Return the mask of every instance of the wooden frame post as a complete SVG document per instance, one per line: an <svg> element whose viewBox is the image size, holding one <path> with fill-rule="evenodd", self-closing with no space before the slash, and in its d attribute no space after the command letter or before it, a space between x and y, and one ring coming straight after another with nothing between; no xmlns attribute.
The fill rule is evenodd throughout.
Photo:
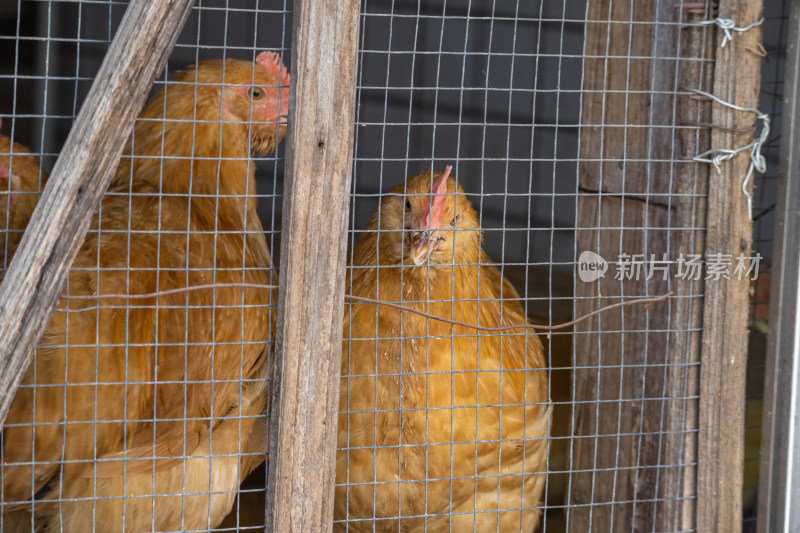
<svg viewBox="0 0 800 533"><path fill-rule="evenodd" d="M153 2L149 0L132 0L73 126L0 288L0 423L3 422L34 351L51 317L73 259L83 241L94 213L116 168L136 117L140 111L156 76L162 70L193 5L194 0L172 0L168 2Z"/></svg>
<svg viewBox="0 0 800 533"><path fill-rule="evenodd" d="M273 382L267 500L267 531L309 533L329 531L332 523L335 474L336 437L344 297L346 238L352 170L359 0L297 0L294 10L289 128L287 146L278 309L276 366Z"/></svg>
<svg viewBox="0 0 800 533"><path fill-rule="evenodd" d="M737 533L742 528L742 491L744 460L745 381L748 343L749 277L740 280L731 274L731 280L706 281L702 328L703 332L701 360L698 447L697 502L697 532ZM705 257L707 261L716 254L730 254L735 265L738 255L750 256L752 240L752 225L742 185L751 162L748 150L721 164L721 173L713 172L709 182ZM722 48L723 31L717 31L717 47L712 94L722 100L742 107L755 108L759 103L761 55L757 51L761 41L761 27L757 26L738 34ZM735 21L742 28L761 19L763 5L760 0L720 0L718 10L718 17ZM733 130L749 130L757 124L754 113L735 110L718 103L708 103L712 108L712 123ZM716 127L712 133L712 148L735 148L747 144L753 137L734 134ZM753 179L748 188L752 195Z"/></svg>

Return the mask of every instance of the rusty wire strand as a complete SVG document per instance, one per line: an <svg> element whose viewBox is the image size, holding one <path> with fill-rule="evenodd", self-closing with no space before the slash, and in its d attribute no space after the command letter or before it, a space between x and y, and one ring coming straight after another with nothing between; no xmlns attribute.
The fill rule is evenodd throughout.
<svg viewBox="0 0 800 533"><path fill-rule="evenodd" d="M647 304L646 307L666 300L673 296L675 292L671 291L663 295L655 297L639 298L602 307L568 322L549 326L534 324L519 324L496 327L482 326L445 318L396 303L346 294L345 298L353 301L381 305L420 315L427 318L480 331L500 332L516 329L530 329L546 331L552 331L571 326L606 311L626 306L641 304ZM69 300L129 299L145 299L185 292L199 290L226 288L277 289L278 285L243 283L226 283L224 284L210 284L179 288L149 293L135 294L70 295L62 295L62 299ZM57 307L56 310L75 312L85 311L91 309L68 309Z"/></svg>

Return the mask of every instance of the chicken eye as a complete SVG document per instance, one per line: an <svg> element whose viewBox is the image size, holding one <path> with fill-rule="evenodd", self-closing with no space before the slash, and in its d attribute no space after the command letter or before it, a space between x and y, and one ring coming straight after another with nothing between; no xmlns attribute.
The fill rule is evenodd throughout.
<svg viewBox="0 0 800 533"><path fill-rule="evenodd" d="M407 210L411 210L411 206L410 201L407 200L405 205L406 209Z"/></svg>
<svg viewBox="0 0 800 533"><path fill-rule="evenodd" d="M258 87L250 87L247 92L248 96L253 100L258 100L262 99L265 95L265 91Z"/></svg>

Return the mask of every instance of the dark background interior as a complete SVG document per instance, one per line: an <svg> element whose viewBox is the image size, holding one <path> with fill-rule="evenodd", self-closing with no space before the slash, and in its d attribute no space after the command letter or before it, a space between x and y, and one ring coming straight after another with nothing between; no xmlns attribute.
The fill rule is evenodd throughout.
<svg viewBox="0 0 800 533"><path fill-rule="evenodd" d="M413 1L363 3L352 228L362 228L377 206L377 195L422 169L453 164L457 176L480 212L489 255L507 265L549 267L569 272L573 261L577 146L584 1L472 3L466 0L425 2L423 8ZM122 1L56 2L23 1L0 4L0 116L5 117L3 132L42 156L45 168L50 170L127 5ZM222 56L252 59L256 50L278 50L290 64L291 3L278 1L216 1L198 1L171 57L166 75L197 60ZM283 171L281 150L258 161L260 210L268 228L279 225Z"/></svg>

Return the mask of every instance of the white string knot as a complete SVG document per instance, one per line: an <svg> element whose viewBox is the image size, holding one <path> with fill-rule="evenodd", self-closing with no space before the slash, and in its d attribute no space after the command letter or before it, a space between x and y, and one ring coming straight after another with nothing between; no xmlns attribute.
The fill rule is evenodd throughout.
<svg viewBox="0 0 800 533"><path fill-rule="evenodd" d="M770 130L770 120L769 116L755 108L743 107L727 102L711 94L701 90L692 88L684 88L687 90L709 98L725 106L740 111L755 113L757 119L761 121L762 125L760 135L752 142L744 146L733 149L725 149L715 148L694 156L692 160L698 162L709 163L713 165L718 174L722 174L721 163L731 159L743 151L749 150L751 161L746 176L742 183L742 191L747 199L748 213L749 219L752 220L752 198L747 188L754 171L761 173L766 172L766 160L760 150L766 141Z"/></svg>
<svg viewBox="0 0 800 533"><path fill-rule="evenodd" d="M728 41L733 39L732 31L741 32L747 31L764 23L764 18L761 19L745 27L737 27L735 21L731 19L717 18L716 19L689 23L686 25L691 26L697 26L716 25L725 33L720 46L724 48Z"/></svg>

